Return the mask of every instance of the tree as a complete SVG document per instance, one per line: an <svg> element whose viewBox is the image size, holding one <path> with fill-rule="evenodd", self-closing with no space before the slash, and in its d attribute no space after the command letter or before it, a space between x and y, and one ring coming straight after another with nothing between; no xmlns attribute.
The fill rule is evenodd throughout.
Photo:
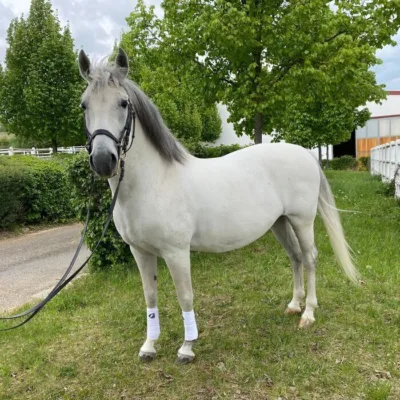
<svg viewBox="0 0 400 400"><path fill-rule="evenodd" d="M69 27L61 28L59 20L51 8L51 3L47 0L32 0L29 17L13 20L9 26L7 39L9 47L6 53L6 68L3 74L3 82L0 101L0 120L5 126L8 132L13 133L24 140L40 145L51 145L56 153L59 144L74 144L83 142L83 130L81 114L79 108L80 96L83 90L83 83L80 77L76 63L77 55L73 48L73 42Z"/></svg>
<svg viewBox="0 0 400 400"><path fill-rule="evenodd" d="M219 137L221 130L221 121L215 103L216 98L207 91L203 80L199 75L200 70L192 64L188 63L180 64L172 63L171 59L174 55L174 48L169 47L170 43L167 39L169 35L164 20L157 18L154 12L154 7L146 7L143 0L139 0L135 9L126 20L130 30L122 34L121 45L128 54L132 65L130 76L145 91L158 107L166 123L174 134L184 142L189 148L194 146L200 141L213 142Z"/></svg>
<svg viewBox="0 0 400 400"><path fill-rule="evenodd" d="M169 34L169 46L176 48L174 60L178 63L189 59L198 64L209 83L214 89L218 100L227 105L231 120L238 135L246 134L253 137L256 143L262 142L262 133L270 133L275 129L280 132L277 138L295 142L308 146L325 143L335 143L346 139L357 124L364 124L369 113L357 109L368 101L378 101L386 96L382 86L377 85L374 74L368 69L379 61L375 56L376 49L394 43L391 38L399 29L400 5L399 1L381 0L338 0L331 2L324 0L229 0L204 0L200 1L164 0L165 21Z"/></svg>

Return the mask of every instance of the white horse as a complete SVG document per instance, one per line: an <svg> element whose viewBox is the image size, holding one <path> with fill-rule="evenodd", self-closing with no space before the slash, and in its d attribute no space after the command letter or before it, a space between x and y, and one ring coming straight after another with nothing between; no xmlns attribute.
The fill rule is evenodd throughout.
<svg viewBox="0 0 400 400"><path fill-rule="evenodd" d="M128 78L128 58L120 48L115 64L101 63L93 68L83 50L79 56L80 73L89 82L82 99L88 132L107 131L120 140L128 114L128 105L132 104L136 116L135 127L136 135L125 159L125 176L122 182L113 215L116 228L131 250L140 271L147 308L147 339L139 351L141 360L152 360L156 353L154 345L160 334L160 326L157 305L157 257L164 258L174 281L184 320L185 340L178 352L178 362L189 362L195 357L191 347L198 336L193 304L190 262L190 251L224 252L240 248L258 239L271 229L290 257L293 268L294 284L293 297L287 307L286 313L301 313L301 302L305 295L302 268L303 263L308 276L306 305L299 326L306 327L314 322L314 310L317 306L315 275L317 251L314 242L313 224L318 208L323 219L339 263L350 280L357 283L358 273L352 262L330 187L317 161L309 151L299 146L288 144L273 144L255 145L216 159L198 159L190 155L176 140L165 125L158 110L147 96ZM114 196L119 178L118 162L119 154L115 141L109 135L99 134L92 141L90 156L90 167L100 176L107 177Z"/></svg>

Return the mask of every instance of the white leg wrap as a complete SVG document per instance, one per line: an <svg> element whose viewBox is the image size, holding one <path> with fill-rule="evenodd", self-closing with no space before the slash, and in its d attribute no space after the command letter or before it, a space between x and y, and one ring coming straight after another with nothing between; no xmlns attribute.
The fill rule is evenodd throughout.
<svg viewBox="0 0 400 400"><path fill-rule="evenodd" d="M182 313L184 321L185 335L185 341L192 341L197 339L198 337L198 332L194 311L192 310L193 311L185 312L183 311Z"/></svg>
<svg viewBox="0 0 400 400"><path fill-rule="evenodd" d="M160 326L158 309L157 307L155 308L147 308L147 338L152 340L156 340L159 338L160 332Z"/></svg>

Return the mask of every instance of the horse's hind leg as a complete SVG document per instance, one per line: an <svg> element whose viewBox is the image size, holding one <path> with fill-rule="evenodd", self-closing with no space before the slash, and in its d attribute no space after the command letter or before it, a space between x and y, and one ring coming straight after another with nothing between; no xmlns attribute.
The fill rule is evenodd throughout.
<svg viewBox="0 0 400 400"><path fill-rule="evenodd" d="M316 279L315 275L317 258L318 253L314 241L314 218L308 219L296 218L288 217L296 235L302 252L302 258L307 274L307 290L306 307L303 313L299 324L299 328L307 327L308 326L315 322L314 311L318 304L317 302L316 289Z"/></svg>
<svg viewBox="0 0 400 400"><path fill-rule="evenodd" d="M287 307L285 312L288 314L297 314L301 313L301 302L305 296L302 263L302 253L296 236L286 216L281 216L271 228L273 233L277 239L285 249L290 259L292 265L293 271L294 286L293 287L293 297Z"/></svg>

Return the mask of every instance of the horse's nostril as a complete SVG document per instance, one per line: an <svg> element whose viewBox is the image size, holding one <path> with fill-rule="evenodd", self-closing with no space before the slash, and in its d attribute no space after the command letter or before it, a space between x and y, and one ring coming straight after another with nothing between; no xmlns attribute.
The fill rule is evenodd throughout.
<svg viewBox="0 0 400 400"><path fill-rule="evenodd" d="M117 157L113 154L111 154L111 165L114 167L117 163Z"/></svg>

